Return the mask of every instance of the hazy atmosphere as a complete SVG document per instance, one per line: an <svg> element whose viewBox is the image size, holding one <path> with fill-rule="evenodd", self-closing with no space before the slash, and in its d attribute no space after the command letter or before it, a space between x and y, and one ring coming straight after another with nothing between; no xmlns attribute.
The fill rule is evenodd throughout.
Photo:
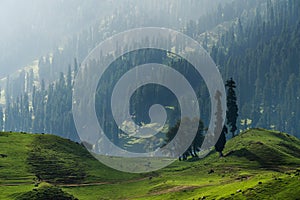
<svg viewBox="0 0 300 200"><path fill-rule="evenodd" d="M213 9L212 5L217 5L220 0L217 0L212 3L207 0L201 0L197 2L202 7L197 8L197 12L189 12L193 9L184 1L163 1L165 2L147 0L143 1L133 0L89 0L85 1L73 0L54 0L48 1L30 0L26 1L10 0L2 0L0 3L0 24L1 28L0 37L0 77L8 75L25 66L30 64L34 60L51 52L56 48L64 44L67 39L87 29L95 23L104 19L112 17L119 10L129 9L127 10L133 13L137 9L145 15L152 15L156 16L163 15L168 18L179 16L182 20L197 19L204 13ZM177 20L172 24L165 24L155 21L152 26L180 26ZM170 9L174 9L171 15L165 12ZM187 6L184 10L179 8L183 5Z"/></svg>
<svg viewBox="0 0 300 200"><path fill-rule="evenodd" d="M300 196L300 11L300 0L87 0L0 0L0 199L32 200L37 199L87 200L104 199L200 199L286 199L297 200Z"/></svg>

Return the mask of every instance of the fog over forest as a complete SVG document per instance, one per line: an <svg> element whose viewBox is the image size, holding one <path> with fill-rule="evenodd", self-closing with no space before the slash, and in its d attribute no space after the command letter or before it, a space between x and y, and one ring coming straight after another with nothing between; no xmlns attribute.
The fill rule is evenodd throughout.
<svg viewBox="0 0 300 200"><path fill-rule="evenodd" d="M166 10L174 9L172 16L165 17L173 17L176 15L180 16L181 20L187 21L191 19L197 19L203 14L212 10L221 0L214 1L204 0L197 1L191 0L170 1L146 0L141 1L137 0L89 0L85 1L75 0L53 0L49 1L29 0L25 1L11 0L1 0L0 5L0 78L9 74L29 64L34 60L44 55L49 53L54 49L63 44L67 38L74 35L87 28L97 21L110 17L114 14L128 5L135 5L135 9L138 9L148 15L163 15ZM196 2L200 6L196 9L188 6L187 2ZM155 26L167 26L171 24L157 24L156 22ZM180 24L175 17L174 25L178 26Z"/></svg>

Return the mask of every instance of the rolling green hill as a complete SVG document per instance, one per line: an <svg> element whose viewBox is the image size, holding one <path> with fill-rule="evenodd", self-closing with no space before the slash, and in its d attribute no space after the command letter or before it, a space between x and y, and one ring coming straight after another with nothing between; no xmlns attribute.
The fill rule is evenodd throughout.
<svg viewBox="0 0 300 200"><path fill-rule="evenodd" d="M156 172L144 174L132 174L120 172L106 167L93 158L80 144L52 135L46 135L18 133L0 133L0 199L52 199L48 196L52 193L60 195L52 198L59 199L178 199L300 199L300 140L287 134L274 131L269 131L262 129L250 129L227 142L224 152L225 157L219 158L217 153L213 151L206 158L198 160L190 160L183 162L178 161L167 167Z"/></svg>

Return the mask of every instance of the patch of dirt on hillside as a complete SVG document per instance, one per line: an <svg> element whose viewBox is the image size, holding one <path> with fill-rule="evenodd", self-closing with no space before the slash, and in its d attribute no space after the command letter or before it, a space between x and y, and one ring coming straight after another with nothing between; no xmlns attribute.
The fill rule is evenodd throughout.
<svg viewBox="0 0 300 200"><path fill-rule="evenodd" d="M192 190L200 187L198 186L186 186L182 185L184 186L175 186L171 188L167 189L154 192L150 193L150 194L154 195L158 195L163 194L175 192L188 190Z"/></svg>

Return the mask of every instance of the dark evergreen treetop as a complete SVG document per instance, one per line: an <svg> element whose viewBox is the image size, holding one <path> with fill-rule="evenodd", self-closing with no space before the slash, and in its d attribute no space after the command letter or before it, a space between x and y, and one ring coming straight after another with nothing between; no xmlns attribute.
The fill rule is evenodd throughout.
<svg viewBox="0 0 300 200"><path fill-rule="evenodd" d="M235 91L236 85L232 78L231 79L226 81L227 93L227 112L226 110L227 123L230 128L230 132L232 133L232 137L234 137L237 129L237 122L238 112L237 99Z"/></svg>

